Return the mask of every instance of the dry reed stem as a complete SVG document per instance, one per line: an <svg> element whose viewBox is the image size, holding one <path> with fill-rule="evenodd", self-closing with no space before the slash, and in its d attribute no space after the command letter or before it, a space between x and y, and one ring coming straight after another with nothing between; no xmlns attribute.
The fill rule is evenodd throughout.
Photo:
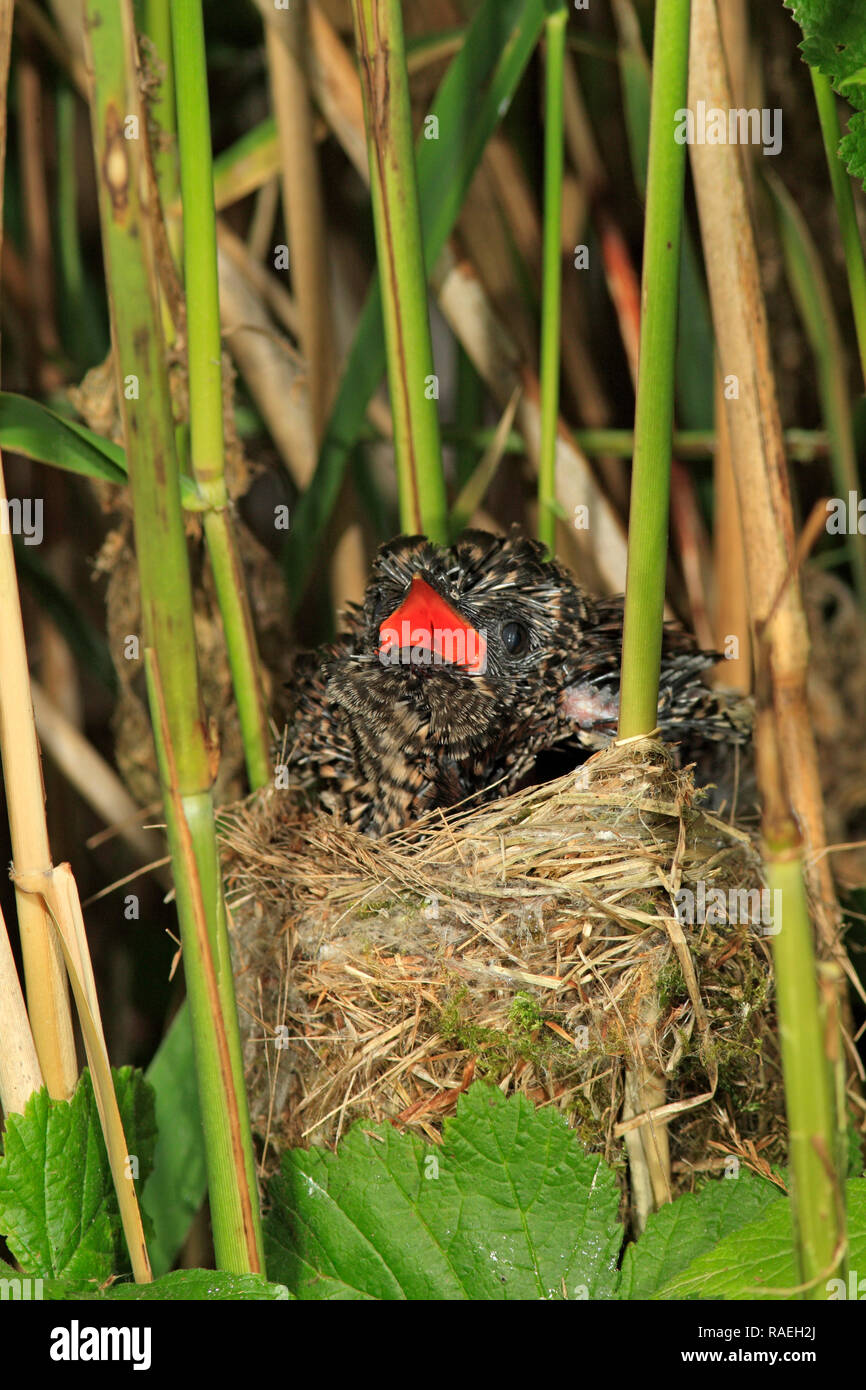
<svg viewBox="0 0 866 1390"><path fill-rule="evenodd" d="M716 683L748 694L752 688L752 644L749 619L746 564L743 543L743 533L739 514L730 430L722 380L717 370L715 377L715 402L716 448L714 459L714 521L713 534L715 581L715 646L724 653L732 636L738 641L737 655L729 657L717 671Z"/></svg>
<svg viewBox="0 0 866 1390"><path fill-rule="evenodd" d="M29 1096L44 1084L5 922L0 911L0 1103L6 1113L22 1112ZM6 130L6 109L14 0L0 0L0 243L2 243L3 171L5 164ZM11 553L11 542L8 537L0 545L8 546L7 563ZM0 485L2 485L2 464L0 464Z"/></svg>
<svg viewBox="0 0 866 1390"><path fill-rule="evenodd" d="M30 694L28 665L11 534L6 527L0 533L0 669L4 675L0 684L0 743L15 870L50 871L51 865L44 805L44 790ZM45 907L15 890L31 1024L42 1073L51 1095L65 1100L75 1088L77 1070L71 1018L62 964ZM0 0L0 235L2 239L2 194L6 144L6 104L13 9L12 0ZM3 468L0 460L0 506L5 510L7 503ZM26 1048L26 1038L18 1045Z"/></svg>
<svg viewBox="0 0 866 1390"><path fill-rule="evenodd" d="M728 658L718 673L717 683L748 693L751 689L751 637L749 626L743 534L739 518L730 433L721 374L716 370L714 408L717 442L714 457L714 501L715 641L719 650L724 651L726 640L730 635L738 636L739 654ZM727 0L718 17L734 102L737 107L746 106L746 86L748 63L748 25L745 0ZM751 165L746 161L745 172L748 180Z"/></svg>
<svg viewBox="0 0 866 1390"><path fill-rule="evenodd" d="M244 379L274 443L294 481L302 489L308 486L315 470L316 448L303 368L287 341L276 329L259 296L233 259L219 245L218 258L221 314L226 345Z"/></svg>
<svg viewBox="0 0 866 1390"><path fill-rule="evenodd" d="M217 218L217 237L219 247L249 282L283 328L297 340L300 334L298 309L290 293L276 276L267 269L254 254L251 244L246 243L229 228L223 219ZM265 184L259 192L263 192L276 184Z"/></svg>
<svg viewBox="0 0 866 1390"><path fill-rule="evenodd" d="M781 425L773 375L766 312L739 145L694 144L690 150L700 218L721 375L738 379L739 397L726 402L745 552L753 631L767 626L762 638L767 644L780 746L784 748L789 796L807 845L809 882L824 947L836 950L838 921L832 877L826 857L814 858L825 844L823 808L816 754L805 694L809 647L808 633L797 580L788 581L794 550L794 531ZM709 108L731 109L732 103L714 0L694 0L692 11L689 106L703 99Z"/></svg>

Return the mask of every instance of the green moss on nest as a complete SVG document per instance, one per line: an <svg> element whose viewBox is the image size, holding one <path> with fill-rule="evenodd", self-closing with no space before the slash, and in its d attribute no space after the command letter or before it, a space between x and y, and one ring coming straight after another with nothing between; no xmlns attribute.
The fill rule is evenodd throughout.
<svg viewBox="0 0 866 1390"><path fill-rule="evenodd" d="M657 990L659 1006L662 1012L667 1011L675 1002L681 1002L688 997L688 988L680 964L676 957L672 957L670 961L660 970L657 980Z"/></svg>
<svg viewBox="0 0 866 1390"><path fill-rule="evenodd" d="M509 1012L509 1020L514 1026L515 1032L518 1036L524 1035L528 1038L543 1025L544 1017L536 1000L524 990L516 994L512 1002Z"/></svg>
<svg viewBox="0 0 866 1390"><path fill-rule="evenodd" d="M476 1057L476 1074L495 1080L521 1060L530 1063L538 1069L557 1069L556 1065L574 1067L575 1046L552 1030L545 1028L545 1015L538 1002L526 990L516 993L509 1009L507 1029L496 1029L477 1025L470 1016L474 1000L466 987L461 987L449 996L439 1014L438 1031L445 1039Z"/></svg>
<svg viewBox="0 0 866 1390"><path fill-rule="evenodd" d="M393 910L396 904L394 898L388 897L359 903L355 909L354 916L356 920L362 921Z"/></svg>
<svg viewBox="0 0 866 1390"><path fill-rule="evenodd" d="M594 1150L604 1146L607 1136L607 1126L603 1117L597 1115L587 1095L579 1091L574 1100L568 1107L567 1112L569 1124L573 1127L581 1143L589 1150Z"/></svg>

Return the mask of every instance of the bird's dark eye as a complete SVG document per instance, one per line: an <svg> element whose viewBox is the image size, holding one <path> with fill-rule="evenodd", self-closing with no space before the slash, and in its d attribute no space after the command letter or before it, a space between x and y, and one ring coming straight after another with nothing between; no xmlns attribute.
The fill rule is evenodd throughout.
<svg viewBox="0 0 866 1390"><path fill-rule="evenodd" d="M503 624L501 631L502 642L509 655L516 656L522 654L527 648L529 641L529 633L527 628L519 622L510 621Z"/></svg>

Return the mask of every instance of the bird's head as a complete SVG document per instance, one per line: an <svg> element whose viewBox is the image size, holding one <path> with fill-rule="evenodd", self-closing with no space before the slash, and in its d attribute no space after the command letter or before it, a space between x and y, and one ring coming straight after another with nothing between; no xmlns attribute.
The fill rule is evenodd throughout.
<svg viewBox="0 0 866 1390"><path fill-rule="evenodd" d="M470 530L452 548L439 548L422 537L400 537L382 548L373 567L363 607L363 650L338 671L332 668L331 686L341 704L375 728L385 727L390 717L407 729L406 716L411 714L420 739L457 757L488 743L502 727L520 722L523 710L537 712L552 671L574 649L586 616L586 601L576 584L558 564L545 560L543 546L516 533L504 538Z"/></svg>

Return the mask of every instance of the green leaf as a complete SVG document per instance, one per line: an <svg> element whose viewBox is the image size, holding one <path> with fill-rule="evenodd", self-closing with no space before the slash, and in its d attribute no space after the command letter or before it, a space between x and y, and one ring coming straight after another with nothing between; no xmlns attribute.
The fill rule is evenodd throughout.
<svg viewBox="0 0 866 1390"><path fill-rule="evenodd" d="M649 1299L704 1253L713 1249L720 1240L752 1222L773 1202L785 1200L782 1191L773 1183L742 1172L738 1178L712 1181L696 1194L684 1194L649 1217L646 1228L636 1244L630 1245L625 1252L618 1295L623 1300Z"/></svg>
<svg viewBox="0 0 866 1390"><path fill-rule="evenodd" d="M273 117L267 117L213 160L214 200L218 211L259 187L263 170L269 175L279 170L279 147L275 121Z"/></svg>
<svg viewBox="0 0 866 1390"><path fill-rule="evenodd" d="M0 1262L0 1279L15 1280L9 1292L2 1296L15 1298L21 1301L212 1301L216 1300L251 1301L286 1301L293 1298L285 1286L270 1282L256 1275L242 1275L204 1269L187 1269L175 1271L145 1285L119 1281L103 1285L93 1281L84 1282L55 1278L26 1279L11 1267Z"/></svg>
<svg viewBox="0 0 866 1390"><path fill-rule="evenodd" d="M127 479L125 454L122 448L78 423L62 416L31 399L14 393L0 392L0 446L35 460L74 473L125 486Z"/></svg>
<svg viewBox="0 0 866 1390"><path fill-rule="evenodd" d="M805 35L800 48L806 62L829 78L834 89L848 100L856 112L849 121L847 136L842 139L839 154L851 174L866 183L866 108L866 8L849 0L785 0Z"/></svg>
<svg viewBox="0 0 866 1390"><path fill-rule="evenodd" d="M792 1216L790 1198L770 1202L761 1218L727 1235L681 1270L652 1296L664 1300L697 1299L750 1300L769 1299L797 1299L798 1278L792 1236ZM846 1183L848 1216L849 1266L852 1271L866 1270L866 1180L861 1178ZM838 1297L851 1296L834 1282L832 1290L828 1280L828 1290Z"/></svg>
<svg viewBox="0 0 866 1390"><path fill-rule="evenodd" d="M512 98L543 28L544 0L485 0L469 26L463 47L450 65L430 110L439 120L439 140L418 139L416 163L426 270L429 275L455 223L483 151ZM346 463L364 425L366 406L384 376L386 361L379 281L377 274L373 280L340 385L313 479L297 506L291 540L284 549L283 560L291 604L299 604L311 563L318 552L322 532L338 496Z"/></svg>
<svg viewBox="0 0 866 1390"><path fill-rule="evenodd" d="M183 1269L167 1274L149 1284L116 1283L103 1290L86 1291L81 1289L67 1290L65 1297L90 1298L112 1301L212 1301L216 1300L251 1301L285 1301L293 1297L283 1285L273 1283L255 1275L243 1275L204 1269Z"/></svg>
<svg viewBox="0 0 866 1390"><path fill-rule="evenodd" d="M184 1004L178 1012L147 1071L147 1080L154 1089L158 1135L152 1173L143 1193L141 1205L152 1221L154 1230L148 1245L154 1275L162 1274L171 1267L204 1200L207 1188L207 1174L188 1006Z"/></svg>
<svg viewBox="0 0 866 1390"><path fill-rule="evenodd" d="M8 1115L3 1157L0 1161L0 1229L13 1255L28 1275L100 1282L130 1270L129 1261L89 1072L84 1071L71 1101L52 1101L44 1088L31 1097L23 1115ZM137 1157L140 1181L145 1180L152 1166L155 1137L153 1096L141 1073L127 1067L113 1072L116 1094L130 1155Z"/></svg>
<svg viewBox="0 0 866 1390"><path fill-rule="evenodd" d="M0 392L0 447L19 453L38 462L76 474L123 486L129 482L124 448L76 421L61 415L36 401L14 393ZM204 506L193 478L182 475L180 481L182 503L188 510L203 510Z"/></svg>
<svg viewBox="0 0 866 1390"><path fill-rule="evenodd" d="M302 1299L509 1300L612 1297L622 1230L618 1222L619 1192L613 1173L598 1155L586 1155L561 1117L550 1109L535 1110L525 1097L504 1098L498 1090L477 1082L459 1101L456 1117L445 1121L442 1147L433 1149L414 1135L402 1135L389 1125L356 1124L335 1154L323 1149L294 1150L284 1154L281 1174L270 1185L271 1208L264 1227L268 1271Z"/></svg>

